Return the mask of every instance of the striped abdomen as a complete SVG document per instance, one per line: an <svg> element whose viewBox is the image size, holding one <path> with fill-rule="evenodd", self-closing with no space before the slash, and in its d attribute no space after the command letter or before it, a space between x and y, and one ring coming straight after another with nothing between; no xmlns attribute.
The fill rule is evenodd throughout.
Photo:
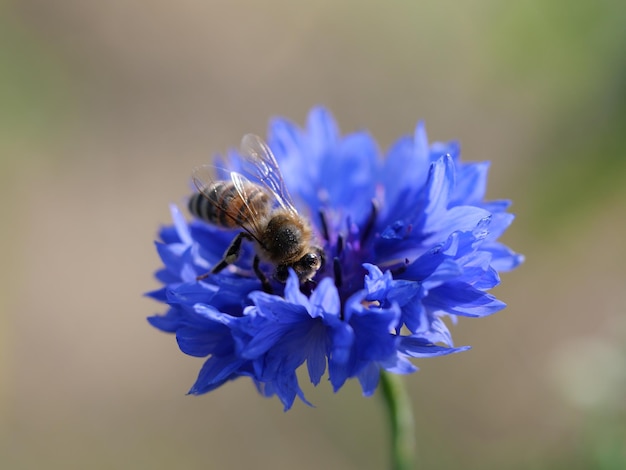
<svg viewBox="0 0 626 470"><path fill-rule="evenodd" d="M212 224L226 228L246 227L255 226L254 221L260 217L266 216L270 211L269 196L258 186L251 183L246 183L241 194L231 181L219 181L212 183L210 187L203 188L202 192L194 194L189 200L188 207L191 214Z"/></svg>

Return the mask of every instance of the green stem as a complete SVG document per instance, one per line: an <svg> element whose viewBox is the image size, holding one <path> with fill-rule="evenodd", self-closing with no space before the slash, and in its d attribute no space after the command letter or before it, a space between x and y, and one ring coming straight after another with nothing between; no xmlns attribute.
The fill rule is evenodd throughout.
<svg viewBox="0 0 626 470"><path fill-rule="evenodd" d="M383 371L381 371L381 387L382 397L386 406L391 426L392 448L392 470L414 470L415 445L414 422L409 398L401 376Z"/></svg>

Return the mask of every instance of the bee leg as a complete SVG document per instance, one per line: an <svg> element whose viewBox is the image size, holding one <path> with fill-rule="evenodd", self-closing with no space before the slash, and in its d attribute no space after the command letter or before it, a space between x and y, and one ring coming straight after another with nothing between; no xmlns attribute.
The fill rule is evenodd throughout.
<svg viewBox="0 0 626 470"><path fill-rule="evenodd" d="M269 281L267 277L260 268L260 258L257 256L255 256L253 262L253 269L255 273L261 282L262 284L263 291L267 293L272 294L273 290Z"/></svg>
<svg viewBox="0 0 626 470"><path fill-rule="evenodd" d="M216 274L237 261L241 252L242 243L244 239L251 240L253 239L247 232L239 232L230 244L221 260L212 268L210 272L197 276L196 280L201 280L212 274Z"/></svg>

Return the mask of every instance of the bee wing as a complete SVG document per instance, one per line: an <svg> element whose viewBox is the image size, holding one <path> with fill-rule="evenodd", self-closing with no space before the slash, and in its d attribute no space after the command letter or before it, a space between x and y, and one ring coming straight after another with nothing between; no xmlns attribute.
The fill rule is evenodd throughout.
<svg viewBox="0 0 626 470"><path fill-rule="evenodd" d="M205 197L211 201L213 201L212 197L214 190L212 189L213 185L218 179L213 176L217 170L217 168L211 165L203 165L193 169L192 174L192 179L194 184L200 193L202 193Z"/></svg>
<svg viewBox="0 0 626 470"><path fill-rule="evenodd" d="M256 238L262 233L263 229L261 222L263 216L255 206L250 205L248 201L251 201L254 195L250 193L259 190L265 192L262 188L254 184L241 174L237 172L231 172L230 176L238 194L250 215L249 222L250 226L248 231ZM238 216L235 212L234 217Z"/></svg>
<svg viewBox="0 0 626 470"><path fill-rule="evenodd" d="M296 209L286 187L278 164L272 152L267 144L259 137L253 134L246 134L243 138L241 143L240 152L246 163L246 171L255 177L269 192L280 206L284 209L294 213L298 213Z"/></svg>
<svg viewBox="0 0 626 470"><path fill-rule="evenodd" d="M196 187L201 194L220 211L223 212L245 230L254 238L258 240L262 228L260 223L261 213L247 202L251 200L251 191L255 190L260 187L250 182L246 177L234 171L228 172L238 195L250 216L245 224L240 224L240 206L232 204L231 201L225 201L219 198L216 189L215 183L221 180L214 176L217 171L228 171L221 168L210 165L203 165L194 169L192 173L192 179Z"/></svg>

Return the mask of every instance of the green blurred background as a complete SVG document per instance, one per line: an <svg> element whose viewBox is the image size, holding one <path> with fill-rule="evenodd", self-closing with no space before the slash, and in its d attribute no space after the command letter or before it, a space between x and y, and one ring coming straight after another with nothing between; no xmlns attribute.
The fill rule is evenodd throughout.
<svg viewBox="0 0 626 470"><path fill-rule="evenodd" d="M362 398L357 383L350 383L335 396L327 383L306 390L316 409L298 403L286 414L278 401L261 398L248 380L240 380L202 397L184 396L203 361L180 354L173 338L150 327L144 317L165 309L140 295L156 286L151 273L160 265L152 243L159 225L169 223L168 203L181 202L188 191L190 169L236 143L245 132L264 133L269 117L281 114L302 124L311 105L328 105L345 132L368 128L384 148L424 118L431 140L460 139L465 160L492 160L489 197L513 199L517 219L503 240L528 258L518 271L503 274L503 285L494 292L510 306L494 317L461 321L452 329L457 344L473 344L470 353L418 362L421 371L407 378L416 416L421 469L626 469L626 21L624 1L388 1L147 1L21 0L0 2L0 200L3 224L0 311L0 469L199 469L282 468L381 469L387 467L387 428L379 398Z"/></svg>

